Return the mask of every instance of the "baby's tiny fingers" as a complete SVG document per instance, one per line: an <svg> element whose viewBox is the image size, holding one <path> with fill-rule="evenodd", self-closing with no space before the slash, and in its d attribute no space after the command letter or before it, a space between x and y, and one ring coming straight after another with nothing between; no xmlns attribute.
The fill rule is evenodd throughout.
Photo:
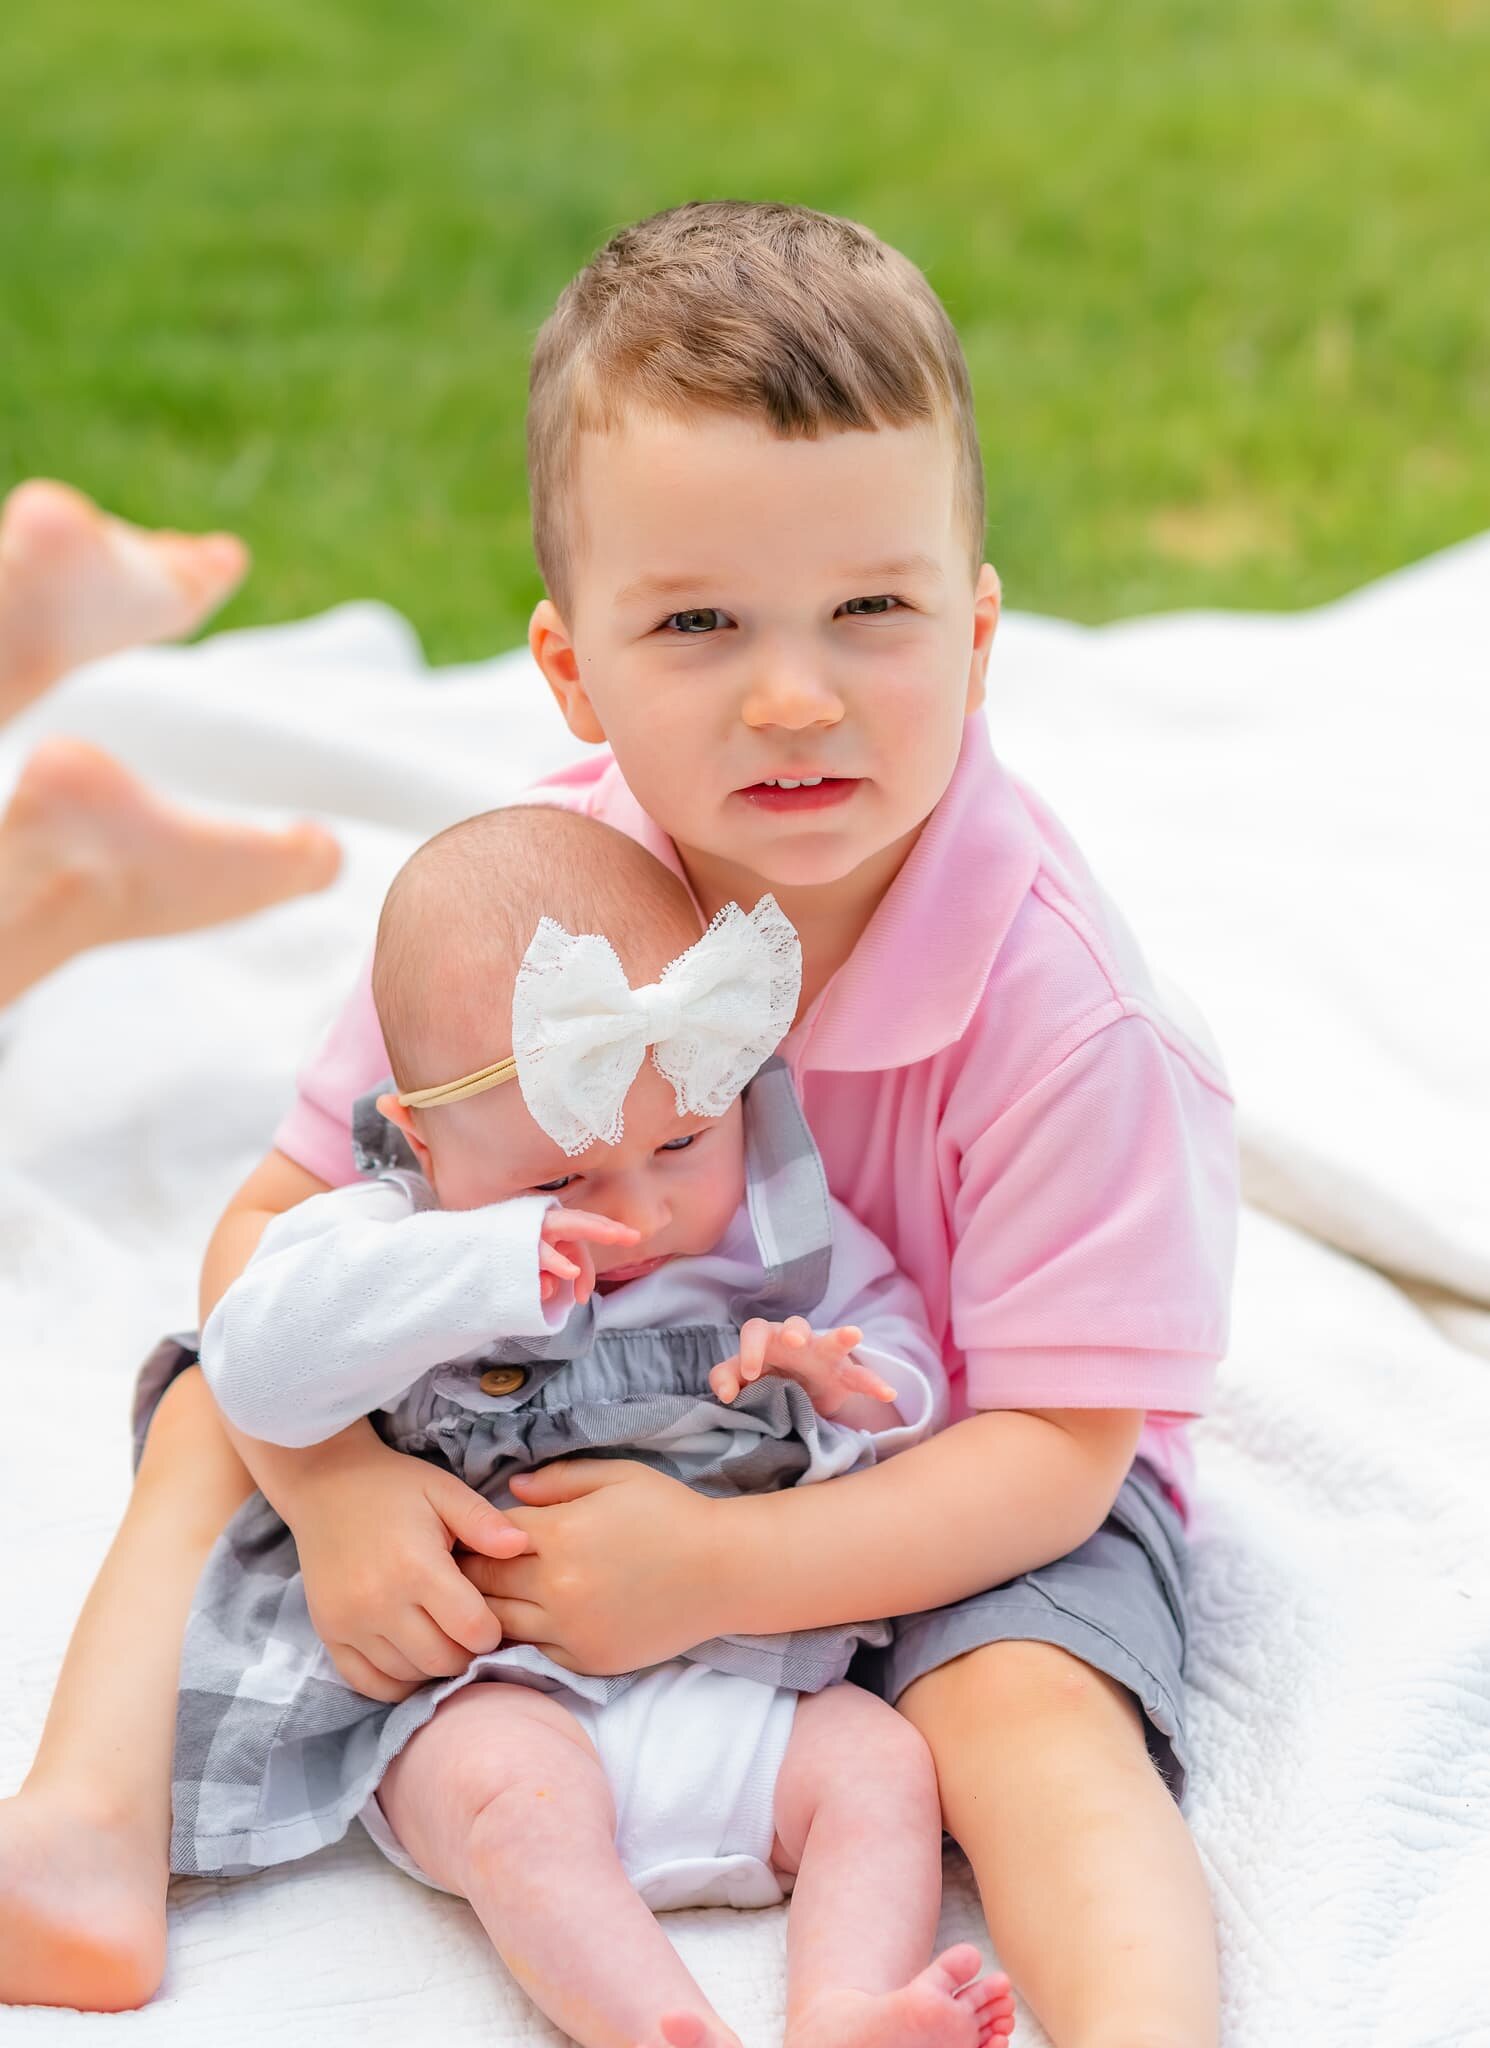
<svg viewBox="0 0 1490 2048"><path fill-rule="evenodd" d="M578 1262L575 1290L576 1300L581 1304L587 1303L593 1294L596 1280L596 1272L593 1254L588 1245L582 1243L575 1246Z"/></svg>
<svg viewBox="0 0 1490 2048"><path fill-rule="evenodd" d="M842 1367L841 1382L844 1386L888 1403L893 1403L897 1398L896 1390L870 1369L860 1364L850 1363Z"/></svg>
<svg viewBox="0 0 1490 2048"><path fill-rule="evenodd" d="M741 1330L740 1371L742 1381L751 1382L758 1378L764 1369L771 1326L762 1318L750 1318Z"/></svg>
<svg viewBox="0 0 1490 2048"><path fill-rule="evenodd" d="M863 1331L855 1326L841 1326L831 1334L833 1339L844 1352L851 1351L863 1342Z"/></svg>
<svg viewBox="0 0 1490 2048"><path fill-rule="evenodd" d="M812 1338L812 1328L805 1319L798 1314L788 1318L781 1328L781 1336L786 1343L793 1348L803 1348Z"/></svg>
<svg viewBox="0 0 1490 2048"><path fill-rule="evenodd" d="M737 1369L739 1358L731 1358L712 1369L710 1376L710 1385L717 1398L727 1404L732 1403L740 1391L740 1382Z"/></svg>
<svg viewBox="0 0 1490 2048"><path fill-rule="evenodd" d="M573 1241L584 1239L595 1243L632 1244L640 1241L640 1233L635 1227L626 1225L617 1220L579 1209L562 1210L562 1225L555 1225L556 1233Z"/></svg>

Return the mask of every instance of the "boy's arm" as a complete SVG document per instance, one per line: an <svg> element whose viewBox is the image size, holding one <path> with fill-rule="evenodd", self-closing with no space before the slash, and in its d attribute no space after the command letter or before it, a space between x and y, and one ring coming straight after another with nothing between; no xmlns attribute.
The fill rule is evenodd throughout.
<svg viewBox="0 0 1490 2048"><path fill-rule="evenodd" d="M1128 1471L1143 1423L1143 1410L996 1411L970 1417L892 1460L832 1484L722 1502L714 1539L752 1560L750 1573L729 1572L720 1594L732 1610L723 1632L754 1633L845 1623L869 1614L893 1616L947 1604L1065 1556L1095 1533L1106 1517Z"/></svg>
<svg viewBox="0 0 1490 2048"><path fill-rule="evenodd" d="M712 1500L649 1468L620 1461L566 1461L513 1480L524 1505L507 1512L533 1545L532 1553L501 1562L468 1557L461 1566L512 1638L540 1640L557 1662L600 1675L664 1660L714 1635L771 1633L913 1612L960 1599L1067 1554L1101 1527L1129 1467L1143 1422L1143 1410L996 1411L972 1416L868 1471L765 1495Z"/></svg>
<svg viewBox="0 0 1490 2048"><path fill-rule="evenodd" d="M1086 1541L1104 1520L1130 1466L1145 1415L1139 1408L998 1409L943 1428L950 1404L945 1372L919 1290L895 1264L886 1246L841 1204L835 1203L833 1272L815 1320L858 1325L864 1331L863 1357L896 1385L907 1424L908 1376L923 1386L932 1409L886 1442L875 1468L831 1483L726 1500L714 1534L752 1566L743 1574L725 1562L719 1592L746 1619L730 1620L720 1633L764 1633L908 1613L945 1604L1049 1563Z"/></svg>
<svg viewBox="0 0 1490 2048"><path fill-rule="evenodd" d="M1146 1413L1142 1408L1050 1407L979 1412L861 1472L761 1495L712 1500L638 1464L567 1461L515 1478L509 1520L530 1538L532 1553L509 1560L466 1559L461 1566L511 1636L542 1643L557 1662L603 1674L664 1660L716 1635L775 1633L913 1613L953 1602L1051 1562L1087 1541L1104 1522L1133 1458ZM857 1322L874 1341L866 1356L882 1371L897 1357L911 1361L932 1396L938 1421L946 1415L946 1382L918 1292L870 1232L835 1213L835 1274L814 1318Z"/></svg>
<svg viewBox="0 0 1490 2048"><path fill-rule="evenodd" d="M1086 1541L1106 1518L1136 1449L1146 1409L1200 1412L1224 1343L1238 1200L1230 1097L1142 1017L1100 1013L1089 1035L995 1114L979 1095L987 1062L973 1057L964 1070L967 1101L954 1100L944 1121L959 1150L950 1318L976 1414L872 1470L759 1498L707 1501L638 1466L548 1468L513 1488L525 1505L511 1512L535 1551L500 1567L472 1564L469 1574L515 1635L533 1630L581 1668L604 1671L658 1661L716 1634L769 1632L912 1611L947 1603L1052 1561Z"/></svg>
<svg viewBox="0 0 1490 2048"><path fill-rule="evenodd" d="M416 1210L408 1187L387 1179L324 1192L269 1222L249 1263L215 1306L201 1334L202 1370L227 1420L256 1439L297 1448L325 1442L368 1413L398 1398L428 1370L500 1337L539 1337L560 1326L573 1304L573 1288L565 1281L545 1303L540 1293L540 1240L551 1199L537 1195L469 1211Z"/></svg>

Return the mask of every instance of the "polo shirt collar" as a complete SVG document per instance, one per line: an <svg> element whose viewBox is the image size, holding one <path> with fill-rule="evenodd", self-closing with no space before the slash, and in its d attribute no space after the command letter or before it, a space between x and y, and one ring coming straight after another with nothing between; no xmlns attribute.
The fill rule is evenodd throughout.
<svg viewBox="0 0 1490 2048"><path fill-rule="evenodd" d="M1037 831L1010 777L994 755L985 716L981 711L969 715L952 780L850 956L782 1046L782 1052L798 1070L877 1071L912 1065L955 1043L972 1021L1005 938L1038 872L1041 855ZM674 843L639 806L613 763L600 815L641 842L687 883Z"/></svg>
<svg viewBox="0 0 1490 2048"><path fill-rule="evenodd" d="M952 780L852 953L791 1037L800 1036L799 1063L808 1070L877 1071L910 1065L941 1052L964 1034L982 998L1000 948L1037 874L1041 854L1035 828L1011 781L995 757L982 711L969 715Z"/></svg>

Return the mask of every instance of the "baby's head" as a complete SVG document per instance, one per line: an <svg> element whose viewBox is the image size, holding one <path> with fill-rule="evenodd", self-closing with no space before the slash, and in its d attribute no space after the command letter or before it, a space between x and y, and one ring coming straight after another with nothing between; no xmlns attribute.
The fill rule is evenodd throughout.
<svg viewBox="0 0 1490 2048"><path fill-rule="evenodd" d="M373 997L398 1091L409 1094L477 1072L512 1053L513 993L521 961L543 916L574 933L600 933L614 949L632 989L650 984L701 936L698 913L680 880L633 839L593 820L551 807L519 806L486 813L451 828L420 847L393 881L380 918L373 967ZM597 1271L621 1273L714 1247L738 1207L744 1188L742 1114L738 1099L719 1117L679 1116L673 1089L646 1059L627 1095L619 1144L596 1143L573 1158L533 1120L516 1079L453 1102L411 1109L389 1095L379 1104L407 1135L443 1207L465 1209L538 1191L636 1227L642 1241L619 1252L597 1247Z"/></svg>
<svg viewBox="0 0 1490 2048"><path fill-rule="evenodd" d="M892 871L951 779L966 715L978 707L1000 599L996 574L983 562L984 482L966 363L949 317L919 269L860 225L797 206L720 201L682 205L618 233L567 288L539 336L532 365L528 436L535 547L549 596L534 611L529 641L574 733L609 743L636 798L677 843L694 880L743 870L777 887L832 885L884 854Z"/></svg>

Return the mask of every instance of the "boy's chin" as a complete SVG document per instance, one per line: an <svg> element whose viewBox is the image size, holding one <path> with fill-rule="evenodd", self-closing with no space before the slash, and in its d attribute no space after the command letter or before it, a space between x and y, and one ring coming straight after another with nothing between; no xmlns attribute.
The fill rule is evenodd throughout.
<svg viewBox="0 0 1490 2048"><path fill-rule="evenodd" d="M776 847L756 845L733 856L740 863L749 867L768 887L775 889L799 889L832 886L846 882L872 857L875 849L843 842L827 842L817 845Z"/></svg>

